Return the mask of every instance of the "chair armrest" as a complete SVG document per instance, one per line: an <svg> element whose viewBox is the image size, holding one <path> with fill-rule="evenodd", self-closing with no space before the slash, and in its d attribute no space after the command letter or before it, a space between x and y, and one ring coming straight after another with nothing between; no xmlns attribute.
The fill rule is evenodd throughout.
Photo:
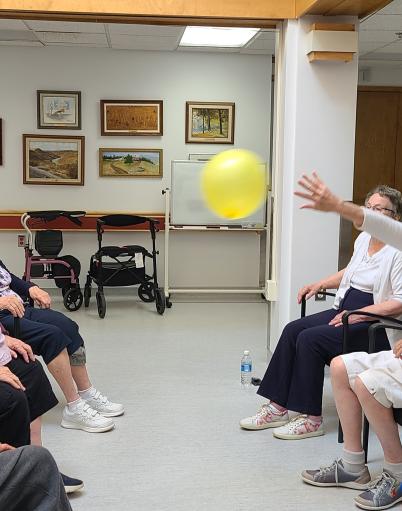
<svg viewBox="0 0 402 511"><path fill-rule="evenodd" d="M369 327L368 333L369 339L369 348L368 353L375 353L376 335L378 330L383 329L389 329L398 330L402 331L402 325L396 325L391 323L381 322L382 323L378 322L379 323L375 323Z"/></svg>
<svg viewBox="0 0 402 511"><path fill-rule="evenodd" d="M301 317L305 317L306 313L306 300L305 296L307 295L303 295L301 301ZM325 291L327 290L323 290L316 293L315 296L319 295L332 296L336 297L336 293Z"/></svg>
<svg viewBox="0 0 402 511"><path fill-rule="evenodd" d="M402 326L402 321L396 319L392 317L358 310L355 310L346 312L342 317L343 329L343 353L349 353L349 317L356 315L365 316L375 321L379 321L384 320L387 324L391 324L395 326ZM370 344L370 335L369 340L368 352L370 353L374 351L375 347L375 337L372 337L374 344ZM369 349L372 348L372 351Z"/></svg>

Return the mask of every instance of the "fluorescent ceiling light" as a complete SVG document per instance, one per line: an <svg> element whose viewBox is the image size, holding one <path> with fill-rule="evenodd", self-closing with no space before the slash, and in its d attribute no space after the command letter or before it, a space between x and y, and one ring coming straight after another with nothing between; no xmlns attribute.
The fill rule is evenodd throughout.
<svg viewBox="0 0 402 511"><path fill-rule="evenodd" d="M259 28L238 28L208 27L188 26L185 30L179 45L182 46L195 46L232 47L242 47L259 32Z"/></svg>

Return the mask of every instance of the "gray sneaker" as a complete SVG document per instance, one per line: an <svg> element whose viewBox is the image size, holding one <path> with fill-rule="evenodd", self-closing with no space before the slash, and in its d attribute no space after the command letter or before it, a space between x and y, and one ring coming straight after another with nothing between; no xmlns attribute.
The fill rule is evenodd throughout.
<svg viewBox="0 0 402 511"><path fill-rule="evenodd" d="M302 472L302 477L303 481L309 484L322 487L329 487L336 486L354 489L364 489L368 488L371 478L367 467L365 465L364 470L357 473L351 473L346 471L344 467L341 459L334 461L330 466L322 467L317 470L306 470Z"/></svg>
<svg viewBox="0 0 402 511"><path fill-rule="evenodd" d="M384 510L389 508L402 501L402 482L397 479L390 471L383 470L382 474L370 484L367 490L355 498L355 502L358 507L369 510Z"/></svg>

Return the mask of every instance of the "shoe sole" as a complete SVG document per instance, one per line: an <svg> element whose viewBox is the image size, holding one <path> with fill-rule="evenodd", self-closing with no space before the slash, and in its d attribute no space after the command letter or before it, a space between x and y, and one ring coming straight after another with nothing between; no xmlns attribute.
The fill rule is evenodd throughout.
<svg viewBox="0 0 402 511"><path fill-rule="evenodd" d="M277 421L269 423L265 423L264 425L260 426L246 425L242 425L240 421L240 426L242 429L249 430L262 430L266 429L279 427L288 424L289 420L284 420L286 421Z"/></svg>
<svg viewBox="0 0 402 511"><path fill-rule="evenodd" d="M104 417L115 417L123 415L125 413L124 408L123 410L116 412L104 412L97 410L99 414L103 416Z"/></svg>
<svg viewBox="0 0 402 511"><path fill-rule="evenodd" d="M289 440L299 440L307 438L321 436L325 434L325 433L324 429L319 431L311 432L298 435L293 434L289 434L273 432L273 436L280 439Z"/></svg>
<svg viewBox="0 0 402 511"><path fill-rule="evenodd" d="M302 480L306 483L314 486L323 487L343 487L351 489L360 490L364 490L368 488L370 482L363 484L351 482L345 483L325 483L317 482L306 477L302 475ZM371 509L373 508L369 508L367 509Z"/></svg>
<svg viewBox="0 0 402 511"><path fill-rule="evenodd" d="M83 482L82 484L73 486L64 486L66 494L74 493L75 492L81 490L84 486Z"/></svg>
<svg viewBox="0 0 402 511"><path fill-rule="evenodd" d="M359 502L358 497L354 499L355 504L359 507L363 509L372 510L383 510L388 509L392 507L400 502L402 502L402 497L392 503L389 504L384 506L374 506L366 505L360 501Z"/></svg>
<svg viewBox="0 0 402 511"><path fill-rule="evenodd" d="M76 429L85 431L91 433L100 433L109 431L115 427L114 423L108 426L93 428L95 427L84 426L71 422L63 420L62 419L61 425L63 428L70 429Z"/></svg>

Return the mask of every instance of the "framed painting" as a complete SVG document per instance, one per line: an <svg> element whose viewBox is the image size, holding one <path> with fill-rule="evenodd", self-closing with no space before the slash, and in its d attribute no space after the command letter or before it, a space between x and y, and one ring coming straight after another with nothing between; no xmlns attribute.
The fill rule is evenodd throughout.
<svg viewBox="0 0 402 511"><path fill-rule="evenodd" d="M136 136L145 136L152 135L159 136L163 134L163 101L141 100L100 100L101 126L101 135L106 135L125 136L123 135Z"/></svg>
<svg viewBox="0 0 402 511"><path fill-rule="evenodd" d="M81 129L81 91L51 91L37 90L37 125L38 129Z"/></svg>
<svg viewBox="0 0 402 511"><path fill-rule="evenodd" d="M84 155L85 137L78 136L39 135L23 134L23 183L28 184L51 185L84 185Z"/></svg>
<svg viewBox="0 0 402 511"><path fill-rule="evenodd" d="M186 104L186 134L185 139L186 143L230 144L234 144L234 123L235 103L203 102L192 102L188 101Z"/></svg>
<svg viewBox="0 0 402 511"><path fill-rule="evenodd" d="M102 177L134 177L161 178L163 175L163 154L162 149L127 149L105 148L99 148L99 175Z"/></svg>

